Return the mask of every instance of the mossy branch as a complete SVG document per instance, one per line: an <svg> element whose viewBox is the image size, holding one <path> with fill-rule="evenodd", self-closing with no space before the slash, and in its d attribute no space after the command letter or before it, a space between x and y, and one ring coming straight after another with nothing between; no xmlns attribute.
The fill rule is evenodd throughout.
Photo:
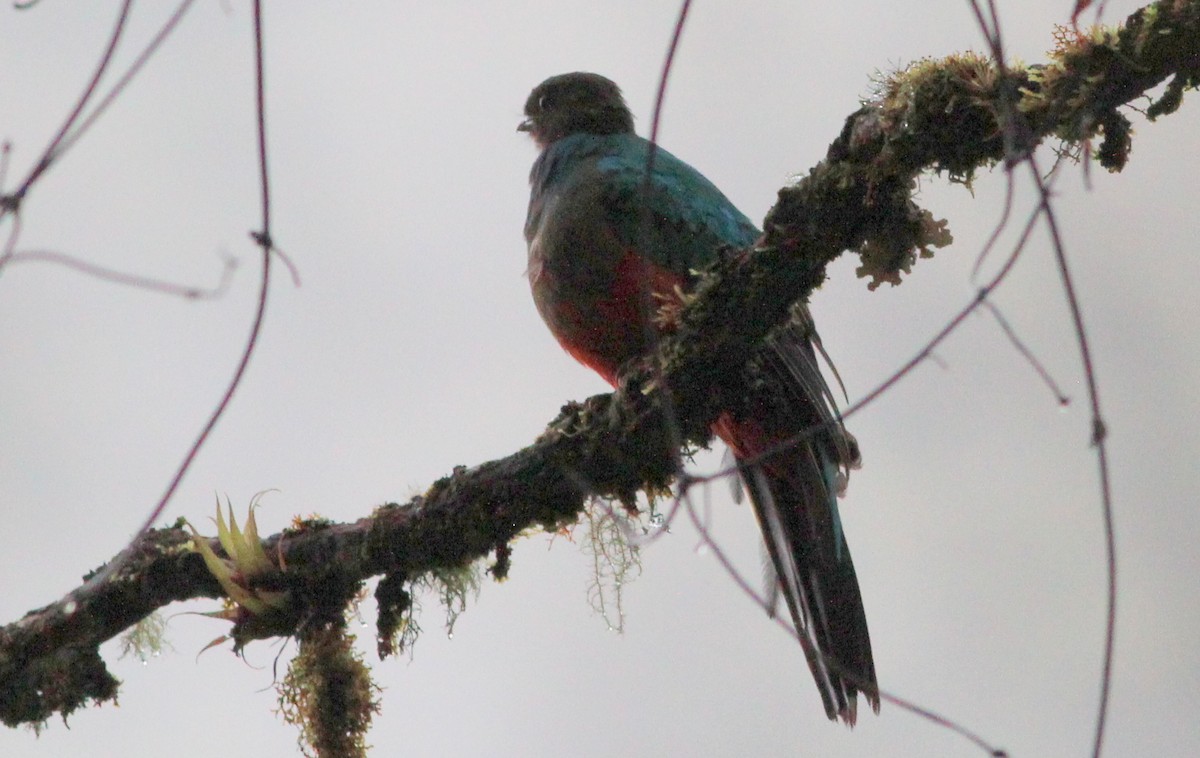
<svg viewBox="0 0 1200 758"><path fill-rule="evenodd" d="M552 528L575 521L591 496L632 503L638 490L661 493L676 475L677 444L706 445L711 422L743 393L744 368L767 332L824 281L826 265L848 249L861 255L860 275L895 283L919 257L950 242L944 225L914 203L911 193L917 174L933 170L966 182L976 169L1018 160L1048 137L1079 144L1098 138L1101 165L1118 170L1129 155L1130 131L1118 109L1168 79L1167 91L1147 112L1153 118L1176 110L1184 92L1200 83L1200 0L1154 3L1132 15L1121 29L1060 33L1058 47L1045 65L1001 69L985 58L968 54L919 62L881 82L876 96L851 116L826 157L795 185L782 189L756 248L727 257L706 274L696 294L650 362L628 368L620 390L566 406L537 441L509 457L454 472L406 504L390 504L351 524L309 523L263 540L266 553L277 567L253 578L255 588L290 598L283 608L239 617L232 633L236 641L289 634L308 639L339 624L342 612L367 577L384 575L383 636L387 638L407 606L403 582L431 571L463 566L497 551L506 570L509 541L531 527ZM98 655L99 645L171 601L224 595L200 554L186 547L191 535L178 526L145 533L123 566L0 629L0 720L9 725L41 723L54 712L66 715L86 702L114 699L118 685Z"/></svg>

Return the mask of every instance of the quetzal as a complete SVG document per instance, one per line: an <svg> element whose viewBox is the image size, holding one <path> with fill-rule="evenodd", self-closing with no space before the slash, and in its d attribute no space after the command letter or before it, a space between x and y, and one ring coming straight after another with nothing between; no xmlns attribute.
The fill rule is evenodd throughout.
<svg viewBox="0 0 1200 758"><path fill-rule="evenodd" d="M524 232L528 243L528 276L538 311L565 350L615 386L621 365L649 350L664 320L652 311L664 303L679 303L693 285L697 272L727 248L748 249L761 233L705 176L664 150L656 150L650 183L645 183L649 143L634 132L633 118L617 85L600 75L571 72L545 80L530 93L519 130L528 132L542 151L530 172L531 196ZM742 405L723 414L712 428L739 460L773 568L768 595L783 594L829 717L854 724L858 691L878 710L879 702L865 612L836 505L849 469L858 465L857 444L844 428L815 356L821 348L807 305L799 304L790 321L774 330L755 362L762 380ZM809 435L798 444L784 445L806 431Z"/></svg>

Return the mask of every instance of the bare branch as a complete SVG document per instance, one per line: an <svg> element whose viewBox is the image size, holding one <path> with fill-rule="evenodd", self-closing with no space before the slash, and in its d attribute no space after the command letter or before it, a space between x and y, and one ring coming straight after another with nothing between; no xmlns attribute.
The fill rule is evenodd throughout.
<svg viewBox="0 0 1200 758"><path fill-rule="evenodd" d="M458 566L487 556L533 525L550 529L575 519L592 495L632 502L638 490L661 493L673 480L678 443L703 446L718 412L736 406L746 380L743 368L772 327L824 280L826 265L849 249L862 258L861 275L895 283L916 259L949 242L945 228L911 200L912 181L923 170L945 171L965 180L977 169L1025 155L1048 136L1076 143L1101 136L1101 165L1118 170L1128 155L1129 133L1116 109L1170 78L1167 92L1150 110L1151 117L1172 112L1184 90L1200 82L1200 0L1161 2L1132 15L1121 29L1064 40L1047 66L1003 70L982 56L965 55L915 64L882 84L878 97L853 114L823 160L800 182L782 190L757 247L723 259L706 274L695 299L682 311L677 332L664 338L652 359L627 367L619 391L566 406L537 442L508 457L456 472L405 505L389 504L353 524L310 525L265 539L266 553L286 567L256 579L263 589L288 593L289 605L277 613L241 619L233 630L235 641L290 634L341 610L368 576L415 577L434 568ZM123 565L0 631L0 717L6 724L38 723L54 712L68 713L87 701L114 698L117 685L98 656L97 646L158 608L176 600L220 596L221 590L179 528L148 531L135 543ZM670 412L678 426L664 423ZM663 407L668 389L672 408Z"/></svg>

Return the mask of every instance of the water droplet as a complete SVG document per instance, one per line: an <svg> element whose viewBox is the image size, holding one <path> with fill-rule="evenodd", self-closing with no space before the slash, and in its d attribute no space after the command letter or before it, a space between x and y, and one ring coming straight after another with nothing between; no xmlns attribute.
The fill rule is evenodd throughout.
<svg viewBox="0 0 1200 758"><path fill-rule="evenodd" d="M447 633L447 637L450 641L451 640L453 639L454 635L452 631L448 631Z"/></svg>
<svg viewBox="0 0 1200 758"><path fill-rule="evenodd" d="M666 520L664 514L656 512L651 515L649 519L649 525L654 528L660 528L664 525Z"/></svg>
<svg viewBox="0 0 1200 758"><path fill-rule="evenodd" d="M698 555L703 556L708 554L709 548L708 543L702 542L696 545L695 552Z"/></svg>

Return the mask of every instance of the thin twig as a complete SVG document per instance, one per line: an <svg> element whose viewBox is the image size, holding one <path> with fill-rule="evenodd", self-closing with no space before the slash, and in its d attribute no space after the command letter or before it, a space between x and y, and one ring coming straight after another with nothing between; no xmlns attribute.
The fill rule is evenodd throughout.
<svg viewBox="0 0 1200 758"><path fill-rule="evenodd" d="M92 277L139 289L154 291L189 299L214 299L224 294L228 287L237 264L236 258L226 257L219 281L215 287L207 288L176 284L125 272L98 265L77 257L50 250L23 250L9 255L7 259L10 263L41 262L61 265Z"/></svg>
<svg viewBox="0 0 1200 758"><path fill-rule="evenodd" d="M1029 163L1033 179L1042 195L1042 205L1052 241L1053 250L1075 330L1092 416L1092 444L1096 447L1101 496L1101 506L1105 535L1107 582L1107 601L1104 648L1099 700L1092 757L1101 758L1110 693L1115 640L1117 587L1116 539L1106 441L1106 428L1100 405L1098 383L1080 305L1066 258L1065 249L1055 215L1049 201L1049 194L1035 159L1031 157Z"/></svg>
<svg viewBox="0 0 1200 758"><path fill-rule="evenodd" d="M975 281L984 263L1006 228L1011 217L1014 202L1015 184L1011 171L1006 167L1005 197L1000 218L994 227L976 260L971 272L970 281Z"/></svg>
<svg viewBox="0 0 1200 758"><path fill-rule="evenodd" d="M1101 757L1109 698L1114 650L1117 583L1115 533L1105 437L1106 433L1100 407L1097 382L1081 311L1067 263L1065 249L1050 200L1050 186L1039 169L1035 156L1031 153L1024 156L1039 194L1039 209L1046 219L1056 260L1071 313L1086 381L1092 416L1092 444L1096 447L1100 482L1102 519L1104 523L1107 576L1107 603L1104 646L1100 693L1093 748L1093 758ZM971 7L988 41L997 66L1005 70L1002 40L994 0L987 0L992 23L985 22L977 0L970 0ZM1078 34L1078 16L1091 2L1078 2L1071 18ZM1084 168L1085 186L1090 189L1090 160L1085 159ZM1028 354L1009 332L1020 350ZM1097 10L1098 15L1104 9L1102 4ZM1011 111L1011 104L1002 102ZM1062 393L1056 391L1061 403Z"/></svg>
<svg viewBox="0 0 1200 758"><path fill-rule="evenodd" d="M15 194L18 198L22 198L30 187L59 155L59 148L96 90L103 75L106 71L125 29L132 0L125 0L121 7L114 29L110 36L108 44L91 78L70 114L45 149L29 175Z"/></svg>
<svg viewBox="0 0 1200 758"><path fill-rule="evenodd" d="M882 699L967 739L994 758L1003 758L1008 753L995 747L974 732L948 718L899 696L863 681L853 672L849 671L837 660L815 649L815 654L829 667L861 689L876 689ZM753 588L712 537L706 524L701 521L688 492L684 492L685 508L693 525L701 535L703 542L739 588L758 605L770 614L772 610L769 601ZM780 614L772 614L772 620L796 640L800 640L799 632Z"/></svg>
<svg viewBox="0 0 1200 758"><path fill-rule="evenodd" d="M691 5L691 0L683 0L678 13L659 79L652 115L648 140L649 144L641 188L641 204L639 208L639 247L645 249L649 242L652 219L650 204L653 187L653 175L658 149L657 139L664 105L667 84ZM670 444L676 461L675 470L682 470L680 451L683 445L674 404L670 389L662 380L662 366L656 362L653 368L655 381L664 394L664 420L670 439ZM652 347L657 345L658 337L654 316L656 305L649 279L643 281L640 291L640 313L646 344Z"/></svg>
<svg viewBox="0 0 1200 758"><path fill-rule="evenodd" d="M255 351L265 315L270 281L272 251L269 222L270 214L270 196L266 173L265 94L260 0L255 1L256 108L259 143L259 159L262 183L262 207L263 229L251 235L262 249L262 275L256 311L249 337L234 373L222 397L176 470L166 489L125 550L88 584L103 582L128 560L133 548L161 515L217 423L224 414L243 378L251 357Z"/></svg>
<svg viewBox="0 0 1200 758"><path fill-rule="evenodd" d="M178 25L186 11L190 8L195 0L182 0L181 3L139 55L135 59L126 72L101 99L88 115L77 127L66 131L52 143L53 152L45 154L15 194L20 197L24 197L34 182L41 177L48 168L80 139L125 89L133 79L144 67Z"/></svg>
<svg viewBox="0 0 1200 758"><path fill-rule="evenodd" d="M1057 403L1061 406L1069 405L1070 399L1061 390L1048 371L1019 337L1015 331L996 305L989 300L984 300L982 303L993 316L1004 333L1013 345L1031 366L1055 396Z"/></svg>
<svg viewBox="0 0 1200 758"><path fill-rule="evenodd" d="M261 185L262 225L260 244L267 253L272 246L270 217L271 207L269 185L265 115L265 84L261 0L254 0L255 53L257 132Z"/></svg>

